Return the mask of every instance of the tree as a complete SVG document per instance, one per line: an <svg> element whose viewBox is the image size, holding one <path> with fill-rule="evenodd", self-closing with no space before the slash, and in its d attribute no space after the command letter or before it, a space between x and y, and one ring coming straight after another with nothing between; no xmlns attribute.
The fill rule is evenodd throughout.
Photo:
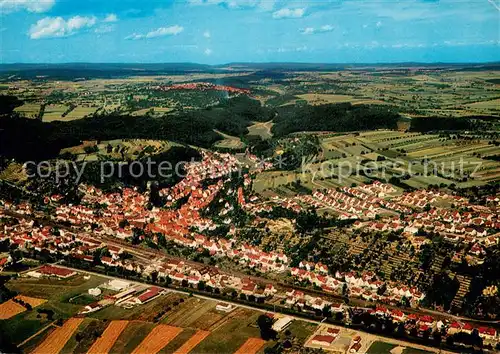
<svg viewBox="0 0 500 354"><path fill-rule="evenodd" d="M153 271L151 274L151 281L154 283L156 283L158 279L158 271Z"/></svg>
<svg viewBox="0 0 500 354"><path fill-rule="evenodd" d="M276 331L272 329L273 322L271 318L265 315L260 315L257 320L257 324L259 327L261 335L261 339L268 340L276 338L277 333L276 332Z"/></svg>
<svg viewBox="0 0 500 354"><path fill-rule="evenodd" d="M205 282L203 281L199 281L199 283L197 285L197 289L201 291L204 291L205 289Z"/></svg>

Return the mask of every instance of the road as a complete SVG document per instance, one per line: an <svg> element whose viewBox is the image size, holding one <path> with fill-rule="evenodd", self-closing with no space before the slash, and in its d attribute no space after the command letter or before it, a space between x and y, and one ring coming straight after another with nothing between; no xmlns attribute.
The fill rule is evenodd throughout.
<svg viewBox="0 0 500 354"><path fill-rule="evenodd" d="M197 294L193 294L189 292L155 285L157 287L167 291L187 295L191 295L194 297L210 301L219 301L232 304L232 305L243 308L264 313L271 313L275 315L285 315L299 321L304 321L312 324L319 325L323 323L323 321L309 319L287 314L277 311L272 311L234 302L229 299L221 299ZM375 337L379 340L399 346L411 347L436 353L457 354L450 351L445 351L440 349L394 339L390 337L384 337L375 335L361 330L355 329L358 332ZM84 274L96 276L112 280L122 280L135 285L144 285L144 283L118 277L100 274L100 273L83 270L75 268L69 267L55 263L53 264L59 267L76 271ZM352 330L352 328L328 324L332 326L340 328L348 328Z"/></svg>

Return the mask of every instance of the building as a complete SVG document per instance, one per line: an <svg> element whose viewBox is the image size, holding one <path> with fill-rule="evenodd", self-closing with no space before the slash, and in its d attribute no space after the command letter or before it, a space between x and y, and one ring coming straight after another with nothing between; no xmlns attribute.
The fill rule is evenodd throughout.
<svg viewBox="0 0 500 354"><path fill-rule="evenodd" d="M121 291L126 289L130 287L130 283L128 282L116 279L114 279L101 286L102 287L104 287L110 290L117 291Z"/></svg>
<svg viewBox="0 0 500 354"><path fill-rule="evenodd" d="M97 297L97 296L101 295L102 292L101 289L97 288L92 288L88 290L88 293L93 296Z"/></svg>
<svg viewBox="0 0 500 354"><path fill-rule="evenodd" d="M136 302L140 304L143 304L152 300L161 295L165 293L165 290L162 289L157 287L152 287L137 297Z"/></svg>
<svg viewBox="0 0 500 354"><path fill-rule="evenodd" d="M61 268L49 265L44 265L38 269L27 273L28 275L33 277L38 278L45 276L50 277L55 277L59 278L64 279L68 278L76 274L76 271L64 268Z"/></svg>
<svg viewBox="0 0 500 354"><path fill-rule="evenodd" d="M356 353L360 350L361 346L362 346L360 342L353 344L349 350L350 353Z"/></svg>
<svg viewBox="0 0 500 354"><path fill-rule="evenodd" d="M313 337L311 341L311 344L321 346L329 346L334 341L336 337L329 335L317 335Z"/></svg>
<svg viewBox="0 0 500 354"><path fill-rule="evenodd" d="M278 332L280 332L284 330L291 324L293 320L291 317L286 316L279 319L273 324L272 329L273 329Z"/></svg>
<svg viewBox="0 0 500 354"><path fill-rule="evenodd" d="M228 303L218 303L216 306L216 310L228 313L229 312L230 312L234 309L232 305Z"/></svg>
<svg viewBox="0 0 500 354"><path fill-rule="evenodd" d="M95 312L101 309L103 306L96 302L85 306L83 310L79 313L85 314Z"/></svg>

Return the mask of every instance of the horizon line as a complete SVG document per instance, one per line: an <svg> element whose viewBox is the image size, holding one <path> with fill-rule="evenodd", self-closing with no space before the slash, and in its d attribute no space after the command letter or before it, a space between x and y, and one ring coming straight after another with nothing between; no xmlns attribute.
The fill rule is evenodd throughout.
<svg viewBox="0 0 500 354"><path fill-rule="evenodd" d="M292 64L303 65L390 65L413 64L436 65L473 65L500 64L500 60L496 61L479 61L475 62L459 61L434 61L430 62L422 61L409 61L387 62L313 62L291 61L260 61L250 62L238 61L223 63L211 64L207 64L195 62L184 61L174 62L101 62L79 61L59 62L55 63L49 62L22 62L0 63L0 66L13 65L58 65L81 64L92 64L96 65L101 64L108 64L121 65L125 64L130 65L171 65L176 64L205 66L212 67L216 67L232 65L250 65L255 64L259 65L266 64L284 64L288 65Z"/></svg>

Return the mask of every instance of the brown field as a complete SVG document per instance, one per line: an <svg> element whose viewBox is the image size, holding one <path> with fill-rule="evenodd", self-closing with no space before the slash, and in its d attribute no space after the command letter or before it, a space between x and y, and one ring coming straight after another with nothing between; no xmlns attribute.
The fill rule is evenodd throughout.
<svg viewBox="0 0 500 354"><path fill-rule="evenodd" d="M258 352L261 347L265 344L265 341L259 338L250 338L234 353L237 354L254 354Z"/></svg>
<svg viewBox="0 0 500 354"><path fill-rule="evenodd" d="M179 348L174 354L187 354L190 352L202 341L211 333L208 331L198 330L200 331L197 331L195 335L194 335Z"/></svg>
<svg viewBox="0 0 500 354"><path fill-rule="evenodd" d="M249 135L257 135L261 137L263 139L267 139L271 138L273 134L272 134L271 130L274 124L272 121L268 121L270 122L254 122L254 124L248 127Z"/></svg>
<svg viewBox="0 0 500 354"><path fill-rule="evenodd" d="M230 149L241 149L246 147L246 143L242 142L240 138L226 134L214 129L214 131L223 137L224 139L217 142L216 142L214 146L216 147Z"/></svg>
<svg viewBox="0 0 500 354"><path fill-rule="evenodd" d="M110 351L111 354L131 353L147 336L155 326L155 324L141 321L130 321L128 325L125 329L120 335Z"/></svg>
<svg viewBox="0 0 500 354"><path fill-rule="evenodd" d="M25 311L27 311L25 307L17 303L12 300L8 300L0 305L0 320L3 320L8 319L16 315Z"/></svg>
<svg viewBox="0 0 500 354"><path fill-rule="evenodd" d="M45 303L47 300L45 299L30 297L22 295L15 296L17 297L15 298L18 299L27 303L33 307L33 308Z"/></svg>
<svg viewBox="0 0 500 354"><path fill-rule="evenodd" d="M66 343L77 329L82 322L83 322L83 318L70 318L65 322L63 326L55 330L34 350L32 354L56 354L60 352L63 348Z"/></svg>
<svg viewBox="0 0 500 354"><path fill-rule="evenodd" d="M184 328L191 328L210 331L212 325L225 316L223 316L215 310L216 302L212 301L201 300L193 297L188 299L174 308L166 317L162 322L164 324Z"/></svg>
<svg viewBox="0 0 500 354"><path fill-rule="evenodd" d="M149 334L139 345L132 353L135 354L156 354L183 330L181 328L165 325L157 325Z"/></svg>
<svg viewBox="0 0 500 354"><path fill-rule="evenodd" d="M127 326L129 321L121 320L112 321L99 338L97 339L89 350L88 353L96 354L109 353L114 344L122 332Z"/></svg>

